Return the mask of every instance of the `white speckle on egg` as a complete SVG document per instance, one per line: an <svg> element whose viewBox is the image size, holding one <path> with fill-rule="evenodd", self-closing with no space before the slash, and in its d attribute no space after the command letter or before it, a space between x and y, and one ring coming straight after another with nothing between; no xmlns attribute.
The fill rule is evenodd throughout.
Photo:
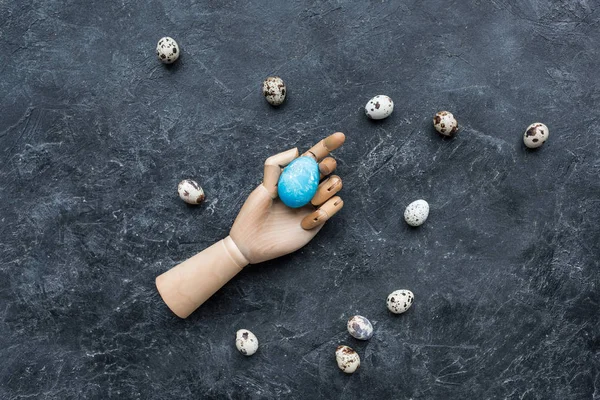
<svg viewBox="0 0 600 400"><path fill-rule="evenodd" d="M250 331L246 329L241 329L236 332L236 347L243 355L248 356L252 355L257 352L258 346L258 340L256 336Z"/></svg>
<svg viewBox="0 0 600 400"><path fill-rule="evenodd" d="M422 225L428 217L429 213L429 204L425 200L419 199L409 204L406 208L404 214L404 218L407 223L412 226L415 227Z"/></svg>
<svg viewBox="0 0 600 400"><path fill-rule="evenodd" d="M270 104L274 106L278 106L282 104L285 100L287 91L286 86L284 82L281 78L277 76L272 76L274 77L269 77L264 80L262 92L266 99Z"/></svg>
<svg viewBox="0 0 600 400"><path fill-rule="evenodd" d="M360 358L358 354L351 348L345 345L339 345L336 350L336 360L339 368L344 372L348 374L354 373L360 366Z"/></svg>
<svg viewBox="0 0 600 400"><path fill-rule="evenodd" d="M530 125L527 129L524 134L523 140L526 147L531 148L537 148L543 145L549 136L549 129L545 124L537 122Z"/></svg>
<svg viewBox="0 0 600 400"><path fill-rule="evenodd" d="M458 129L458 125L456 120L452 113L445 111L441 111L436 113L433 119L433 123L436 130L441 134L447 136L452 136L456 133Z"/></svg>
<svg viewBox="0 0 600 400"><path fill-rule="evenodd" d="M359 315L351 317L348 321L347 326L348 331L350 335L357 339L362 340L366 340L370 339L373 335L373 327L368 319Z"/></svg>
<svg viewBox="0 0 600 400"><path fill-rule="evenodd" d="M365 107L365 112L368 117L372 119L377 120L383 119L387 117L392 113L394 108L394 104L391 98L385 95L378 95L369 100Z"/></svg>
<svg viewBox="0 0 600 400"><path fill-rule="evenodd" d="M198 204L205 200L205 195L203 189L194 180L186 179L180 182L178 186L178 193L180 198L185 202L189 204Z"/></svg>
<svg viewBox="0 0 600 400"><path fill-rule="evenodd" d="M387 307L392 313L399 314L406 312L410 308L413 303L414 298L414 294L409 290L402 289L404 290L397 290L388 295L387 300Z"/></svg>
<svg viewBox="0 0 600 400"><path fill-rule="evenodd" d="M162 37L158 42L156 49L156 53L160 61L166 64L170 64L176 61L180 54L179 47L175 40L169 37Z"/></svg>

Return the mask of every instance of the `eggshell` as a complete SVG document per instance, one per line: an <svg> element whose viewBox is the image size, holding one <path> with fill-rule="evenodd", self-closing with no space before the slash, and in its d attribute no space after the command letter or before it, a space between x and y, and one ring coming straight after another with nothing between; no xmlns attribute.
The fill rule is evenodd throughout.
<svg viewBox="0 0 600 400"><path fill-rule="evenodd" d="M404 218L407 223L412 226L415 227L422 225L428 217L429 213L429 204L424 200L420 199L413 202L408 205L405 210L404 214Z"/></svg>
<svg viewBox="0 0 600 400"><path fill-rule="evenodd" d="M392 113L394 108L394 104L391 98L385 95L378 95L369 100L369 101L365 106L365 112L368 117L374 120L378 120L383 119L387 117Z"/></svg>
<svg viewBox="0 0 600 400"><path fill-rule="evenodd" d="M414 294L409 290L404 289L400 290L397 290L388 295L386 303L388 309L392 312L396 314L400 314L406 312L410 308L413 303L414 298Z"/></svg>
<svg viewBox="0 0 600 400"><path fill-rule="evenodd" d="M278 182L278 194L283 203L292 208L298 208L308 204L315 194L317 190L319 182L319 168L317 162L311 157L305 155L294 160L284 168Z"/></svg>
<svg viewBox="0 0 600 400"><path fill-rule="evenodd" d="M348 321L347 326L348 331L350 335L357 339L362 340L366 340L370 339L373 335L373 327L370 321L366 318L359 315L351 317Z"/></svg>
<svg viewBox="0 0 600 400"><path fill-rule="evenodd" d="M248 356L252 355L257 352L258 346L258 340L256 336L250 331L246 329L241 329L236 332L236 347L243 355Z"/></svg>
<svg viewBox="0 0 600 400"><path fill-rule="evenodd" d="M360 358L358 354L351 348L345 345L339 345L336 350L336 360L339 368L344 372L348 374L354 373L360 366Z"/></svg>

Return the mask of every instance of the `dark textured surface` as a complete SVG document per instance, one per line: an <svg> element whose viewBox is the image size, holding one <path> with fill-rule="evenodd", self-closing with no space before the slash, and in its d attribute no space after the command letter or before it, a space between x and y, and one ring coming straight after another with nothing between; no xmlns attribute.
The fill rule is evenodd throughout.
<svg viewBox="0 0 600 400"><path fill-rule="evenodd" d="M370 2L325 1L237 2L225 6L221 1L35 1L0 1L0 159L0 399L212 398L585 399L600 399L600 236L599 81L600 8L596 1L506 0ZM226 235L246 196L260 180L265 157L296 145L303 149L337 129L349 135L346 145L336 153L346 207L307 247L287 257L246 269L186 321L173 317L155 291L154 277ZM261 81L271 73L284 77L290 93L283 107L273 110L260 95ZM395 100L395 114L378 124L365 119L362 107L374 94L387 94ZM360 372L348 377L337 368L333 354L338 343L353 346L363 359ZM207 203L196 208L185 205L175 193L182 178L196 178L207 192ZM432 130L431 116L441 108L454 112L462 129L455 139L443 139ZM432 211L425 226L411 230L400 217L406 205L419 197L428 200ZM153 52L158 39L166 34L178 40L183 56L171 68L160 65ZM539 151L528 151L522 144L522 131L535 120L548 124L551 138ZM386 294L403 287L415 292L415 305L404 315L392 316L385 307ZM357 312L374 322L375 336L361 344L346 333L345 320ZM236 351L233 338L238 328L252 329L262 343L257 355L246 359Z"/></svg>

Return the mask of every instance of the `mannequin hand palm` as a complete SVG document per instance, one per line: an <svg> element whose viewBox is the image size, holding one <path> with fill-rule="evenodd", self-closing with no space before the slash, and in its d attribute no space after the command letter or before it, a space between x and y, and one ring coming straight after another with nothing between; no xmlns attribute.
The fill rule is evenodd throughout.
<svg viewBox="0 0 600 400"><path fill-rule="evenodd" d="M253 213L244 213L242 209L231 230L230 235L242 253L251 264L262 262L294 251L304 246L318 233L322 225L310 230L306 230L301 227L302 220L314 212L314 207L309 205L296 209L288 208L280 199L272 199L266 189L260 184L249 196L244 206L252 209Z"/></svg>

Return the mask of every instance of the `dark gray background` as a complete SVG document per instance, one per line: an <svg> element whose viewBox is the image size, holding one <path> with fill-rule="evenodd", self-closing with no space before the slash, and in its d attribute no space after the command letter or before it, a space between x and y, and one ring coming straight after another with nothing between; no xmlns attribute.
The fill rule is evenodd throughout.
<svg viewBox="0 0 600 400"><path fill-rule="evenodd" d="M327 1L148 1L35 1L0 1L0 159L0 398L9 399L341 398L422 399L600 399L600 231L599 135L600 5L593 0ZM246 269L186 321L174 317L156 294L154 277L225 236L246 196L261 180L263 160L294 145L303 150L335 130L347 133L347 142L337 153L345 207L308 246L294 254ZM285 105L272 109L260 94L261 81L270 74L282 75L290 91ZM375 123L364 118L363 105L375 94L391 95L396 105L391 118ZM175 195L178 181L194 177L205 189L208 201L200 207L188 207ZM430 201L430 219L419 229L410 229L401 218L406 204L420 197ZM338 344L352 345L363 359L360 372L347 377L336 366L334 352ZM441 108L454 112L462 129L455 139L444 139L433 131L431 117ZM405 315L392 316L384 306L387 294L402 287L414 291L416 303ZM347 335L344 322L355 313L368 317L376 327L373 339L360 343ZM171 68L159 63L153 51L159 38L168 34L178 41L183 55ZM526 126L540 120L550 127L550 140L538 151L528 151L521 142ZM238 328L252 329L262 344L257 354L247 359L235 350L234 335Z"/></svg>

